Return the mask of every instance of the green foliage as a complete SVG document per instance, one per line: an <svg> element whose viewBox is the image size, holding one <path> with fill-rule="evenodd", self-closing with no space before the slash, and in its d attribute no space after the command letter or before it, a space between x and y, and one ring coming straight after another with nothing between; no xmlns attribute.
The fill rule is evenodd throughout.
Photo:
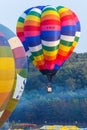
<svg viewBox="0 0 87 130"><path fill-rule="evenodd" d="M73 90L81 88L87 88L87 53L83 53L77 54L78 53L73 53L70 57L60 69L54 77L53 79L53 83L56 83L58 85L62 84L62 85L66 86L71 90ZM29 74L28 81L26 87L27 88L30 90L32 89L46 86L47 82L48 82L47 77L41 74L35 67L35 65L34 67L30 61L29 62Z"/></svg>

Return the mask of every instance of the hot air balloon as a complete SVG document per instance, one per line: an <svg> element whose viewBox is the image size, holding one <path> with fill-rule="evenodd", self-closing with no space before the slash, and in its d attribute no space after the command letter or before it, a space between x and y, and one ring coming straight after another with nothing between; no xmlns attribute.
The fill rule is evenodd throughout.
<svg viewBox="0 0 87 130"><path fill-rule="evenodd" d="M39 6L28 9L18 18L17 25L16 29L17 35L22 42L25 49L27 55L31 60L38 70L43 74L47 76L49 81L48 88L50 92L52 91L51 86L52 78L56 73L69 57L72 53L78 42L80 35L80 24L79 20L76 15L71 9L61 6L56 7L54 6L46 5L48 6Z"/></svg>
<svg viewBox="0 0 87 130"><path fill-rule="evenodd" d="M3 124L8 118L11 114L15 108L24 90L25 85L26 83L28 69L27 71L27 59L24 48L21 42L17 36L8 28L1 24L0 25L0 128Z"/></svg>

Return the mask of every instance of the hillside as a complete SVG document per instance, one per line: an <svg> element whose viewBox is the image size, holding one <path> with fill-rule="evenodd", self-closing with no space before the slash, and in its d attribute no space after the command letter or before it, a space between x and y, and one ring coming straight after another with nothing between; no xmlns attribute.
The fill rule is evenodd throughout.
<svg viewBox="0 0 87 130"><path fill-rule="evenodd" d="M54 77L53 80L53 84L62 85L69 87L69 89L73 90L71 89L87 88L87 70L86 72L87 68L87 53L82 53L84 54L80 53L82 54L73 53L70 57L60 69ZM48 82L47 77L41 74L32 64L33 63L29 63L29 74L28 81L26 87L26 88L25 92L28 88L28 90L32 90L31 89L40 87L40 85L44 87L47 83Z"/></svg>

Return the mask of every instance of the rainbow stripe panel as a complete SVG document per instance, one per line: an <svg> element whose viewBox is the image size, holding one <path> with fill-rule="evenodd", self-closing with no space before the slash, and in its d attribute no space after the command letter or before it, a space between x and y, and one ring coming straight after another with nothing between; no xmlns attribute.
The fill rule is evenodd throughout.
<svg viewBox="0 0 87 130"><path fill-rule="evenodd" d="M27 60L24 48L21 42L15 34L10 30L6 27L1 24L0 25L0 58L0 107L2 102L4 105L3 109L0 109L0 128L3 124L11 114L15 108L24 90L24 88L26 81L28 71L27 68L28 68L27 64ZM9 96L7 97L5 102L5 96ZM2 81L3 85L1 83ZM3 36L4 34L4 38ZM7 95L8 94L10 95Z"/></svg>
<svg viewBox="0 0 87 130"><path fill-rule="evenodd" d="M17 30L17 35L20 39L21 40L26 51L27 56L31 59L34 64L42 73L47 75L47 73L48 73L59 70L59 69L69 57L71 53L72 53L78 42L80 35L80 24L79 20L74 12L68 8L62 6L54 7L56 6L51 6L47 5L49 6L41 6L33 7L27 10L19 17L16 30Z"/></svg>

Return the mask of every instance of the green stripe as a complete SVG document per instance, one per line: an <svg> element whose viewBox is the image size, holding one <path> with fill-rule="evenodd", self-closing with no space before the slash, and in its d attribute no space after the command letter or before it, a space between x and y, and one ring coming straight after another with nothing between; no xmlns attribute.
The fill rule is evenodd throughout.
<svg viewBox="0 0 87 130"><path fill-rule="evenodd" d="M63 6L59 6L55 8L58 10L56 11L58 11L63 8L65 7Z"/></svg>
<svg viewBox="0 0 87 130"><path fill-rule="evenodd" d="M34 57L32 55L28 58L32 61L34 60Z"/></svg>
<svg viewBox="0 0 87 130"><path fill-rule="evenodd" d="M24 18L20 17L18 20L18 22L20 22L24 23Z"/></svg>
<svg viewBox="0 0 87 130"><path fill-rule="evenodd" d="M16 72L23 77L26 78L28 74L28 69L16 69Z"/></svg>
<svg viewBox="0 0 87 130"><path fill-rule="evenodd" d="M57 10L51 7L49 7L45 9L41 12L51 11L50 10L56 11Z"/></svg>
<svg viewBox="0 0 87 130"><path fill-rule="evenodd" d="M78 42L79 38L79 37L76 36L74 40L74 41Z"/></svg>
<svg viewBox="0 0 87 130"><path fill-rule="evenodd" d="M72 43L74 42L69 42L64 40L60 40L60 44L67 46L72 46Z"/></svg>
<svg viewBox="0 0 87 130"><path fill-rule="evenodd" d="M40 18L41 16L41 14L37 12L33 11L31 11L31 13L30 11L28 15L32 15L36 16Z"/></svg>
<svg viewBox="0 0 87 130"><path fill-rule="evenodd" d="M42 49L41 50L33 52L32 53L33 56L38 56L42 54L43 54Z"/></svg>
<svg viewBox="0 0 87 130"><path fill-rule="evenodd" d="M0 46L0 57L13 57L13 54L10 48L11 47L5 46Z"/></svg>
<svg viewBox="0 0 87 130"><path fill-rule="evenodd" d="M43 49L49 51L53 51L58 49L58 45L56 46L50 47L46 47L48 46L43 45Z"/></svg>

